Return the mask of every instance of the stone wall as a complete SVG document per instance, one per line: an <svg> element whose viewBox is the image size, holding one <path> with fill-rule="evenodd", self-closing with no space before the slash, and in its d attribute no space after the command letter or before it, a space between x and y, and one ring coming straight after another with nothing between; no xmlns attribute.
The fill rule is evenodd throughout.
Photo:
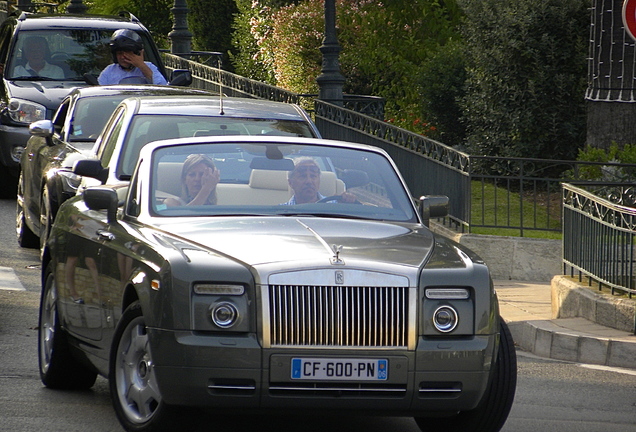
<svg viewBox="0 0 636 432"><path fill-rule="evenodd" d="M430 227L433 231L450 238L474 251L486 262L494 279L542 282L550 282L555 275L562 275L562 240L556 240L516 237L468 234L459 234L449 230L438 224L432 222Z"/></svg>

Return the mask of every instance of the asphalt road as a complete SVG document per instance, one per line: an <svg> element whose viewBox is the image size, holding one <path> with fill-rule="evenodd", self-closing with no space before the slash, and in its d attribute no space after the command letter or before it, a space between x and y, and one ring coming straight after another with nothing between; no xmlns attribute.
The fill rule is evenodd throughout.
<svg viewBox="0 0 636 432"><path fill-rule="evenodd" d="M39 379L37 359L37 317L39 301L39 256L36 250L20 249L15 239L14 221L15 201L0 199L0 431L15 432L91 432L122 431L110 403L110 397L106 380L99 377L95 386L89 391L55 391L44 388ZM502 432L636 432L636 371L595 369L582 365L535 358L519 352L518 385L515 402L510 416ZM326 417L260 416L221 417L206 415L201 431L231 430L235 432L275 431L280 432L348 432L355 431L378 432L415 432L419 430L412 419L341 416Z"/></svg>

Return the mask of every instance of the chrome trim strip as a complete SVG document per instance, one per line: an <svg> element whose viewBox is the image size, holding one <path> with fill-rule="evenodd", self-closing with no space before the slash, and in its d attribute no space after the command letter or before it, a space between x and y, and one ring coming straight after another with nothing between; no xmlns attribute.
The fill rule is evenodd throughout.
<svg viewBox="0 0 636 432"><path fill-rule="evenodd" d="M231 390L248 391L252 391L256 390L256 386L248 386L226 385L208 385L208 389L215 390Z"/></svg>
<svg viewBox="0 0 636 432"><path fill-rule="evenodd" d="M419 389L419 393L461 393L462 389L452 389L448 388L446 389L439 388L435 389Z"/></svg>

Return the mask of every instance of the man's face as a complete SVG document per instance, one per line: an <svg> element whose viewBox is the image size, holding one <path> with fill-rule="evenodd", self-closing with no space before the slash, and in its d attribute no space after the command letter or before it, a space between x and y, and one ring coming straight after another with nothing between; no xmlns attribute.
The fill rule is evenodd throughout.
<svg viewBox="0 0 636 432"><path fill-rule="evenodd" d="M45 47L43 43L35 41L37 42L29 42L25 48L25 56L29 62L34 62L43 61L45 56Z"/></svg>
<svg viewBox="0 0 636 432"><path fill-rule="evenodd" d="M123 68L126 69L130 68L133 65L132 58L135 54L131 51L117 51L116 54L118 64Z"/></svg>
<svg viewBox="0 0 636 432"><path fill-rule="evenodd" d="M318 201L318 192L320 184L320 168L313 162L303 162L296 167L289 179L289 185L294 191L296 203L298 204L314 202Z"/></svg>

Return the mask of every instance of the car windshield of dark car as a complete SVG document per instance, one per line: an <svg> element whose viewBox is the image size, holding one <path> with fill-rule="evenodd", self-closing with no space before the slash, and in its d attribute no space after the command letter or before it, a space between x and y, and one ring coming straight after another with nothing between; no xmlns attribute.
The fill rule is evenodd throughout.
<svg viewBox="0 0 636 432"><path fill-rule="evenodd" d="M76 104L72 120L71 119L70 141L74 142L85 141L94 141L104 127L110 116L121 101L130 96L127 94L119 94L112 96L105 96L80 98Z"/></svg>
<svg viewBox="0 0 636 432"><path fill-rule="evenodd" d="M68 29L52 28L47 30L22 30L17 33L17 37L5 69L5 78L12 80L79 80L84 81L84 73L99 74L103 68L112 62L112 56L108 44L114 29Z"/></svg>
<svg viewBox="0 0 636 432"><path fill-rule="evenodd" d="M165 217L248 215L341 217L412 222L416 220L412 202L398 175L387 158L380 153L364 150L316 145L266 144L242 143L224 144L215 143L202 145L163 147L154 154L151 169L151 214ZM247 171L248 183L231 179L244 176Z"/></svg>
<svg viewBox="0 0 636 432"><path fill-rule="evenodd" d="M139 115L135 116L131 123L125 139L124 150L116 171L118 177L131 175L136 164L141 148L149 142L166 139L192 137L232 135L252 135L314 137L307 121L249 118L236 118L200 115L195 116L181 115ZM241 180L246 183L249 179L249 171L240 171L224 170L222 175L226 177Z"/></svg>

